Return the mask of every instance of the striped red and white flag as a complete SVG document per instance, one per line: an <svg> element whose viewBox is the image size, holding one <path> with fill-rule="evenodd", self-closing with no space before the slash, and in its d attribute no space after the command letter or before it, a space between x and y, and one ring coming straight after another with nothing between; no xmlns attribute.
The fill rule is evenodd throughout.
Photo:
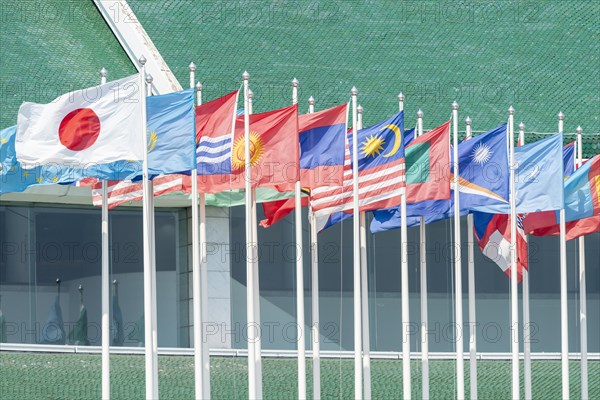
<svg viewBox="0 0 600 400"><path fill-rule="evenodd" d="M141 201L143 198L143 186L142 182L120 181L109 181L107 190L108 192L108 207L111 209L123 204L134 201ZM183 191L184 179L189 177L182 175L172 174L174 175L162 175L158 176L153 179L154 185L154 196L158 196L170 193ZM86 181L87 186L92 186L92 197L93 205L98 206L102 206L102 181L97 181L93 183Z"/></svg>

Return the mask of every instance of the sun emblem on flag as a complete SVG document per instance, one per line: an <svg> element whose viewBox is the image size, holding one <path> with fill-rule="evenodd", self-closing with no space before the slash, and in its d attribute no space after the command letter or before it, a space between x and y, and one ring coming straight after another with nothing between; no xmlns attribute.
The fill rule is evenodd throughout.
<svg viewBox="0 0 600 400"><path fill-rule="evenodd" d="M472 158L475 163L479 165L483 165L489 161L493 153L493 151L485 144L480 143L475 146L472 152Z"/></svg>
<svg viewBox="0 0 600 400"><path fill-rule="evenodd" d="M156 145L157 140L158 138L156 132L152 131L150 134L147 145L147 152L149 153L153 151Z"/></svg>
<svg viewBox="0 0 600 400"><path fill-rule="evenodd" d="M372 156L374 157L381 154L381 152L384 148L383 146L385 142L382 138L376 135L372 135L367 137L365 141L361 142L362 146L361 150L365 156Z"/></svg>
<svg viewBox="0 0 600 400"><path fill-rule="evenodd" d="M232 150L232 170L240 170L245 168L245 135L243 135L234 142ZM260 136L257 132L252 131L250 134L250 160L251 166L255 166L262 157L264 153L264 144Z"/></svg>

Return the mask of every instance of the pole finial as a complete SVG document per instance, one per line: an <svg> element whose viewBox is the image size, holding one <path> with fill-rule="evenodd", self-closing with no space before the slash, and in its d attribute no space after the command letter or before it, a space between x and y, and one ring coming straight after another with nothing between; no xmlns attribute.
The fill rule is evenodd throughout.
<svg viewBox="0 0 600 400"><path fill-rule="evenodd" d="M153 81L153 76L150 74L146 74L146 80L147 84L151 84Z"/></svg>
<svg viewBox="0 0 600 400"><path fill-rule="evenodd" d="M203 87L203 86L199 81L195 84L197 85L195 86L197 91L202 91Z"/></svg>
<svg viewBox="0 0 600 400"><path fill-rule="evenodd" d="M253 98L253 92L250 88L248 91L248 98L251 99Z"/></svg>
<svg viewBox="0 0 600 400"><path fill-rule="evenodd" d="M356 87L352 87L351 92L352 96L356 96L358 93L358 89Z"/></svg>
<svg viewBox="0 0 600 400"><path fill-rule="evenodd" d="M141 66L144 66L145 65L147 61L144 55L141 55L139 59L139 62Z"/></svg>
<svg viewBox="0 0 600 400"><path fill-rule="evenodd" d="M519 130L524 131L525 129L525 124L522 122L520 122L519 126Z"/></svg>
<svg viewBox="0 0 600 400"><path fill-rule="evenodd" d="M564 120L564 114L561 112L559 112L558 115L558 119L560 120Z"/></svg>
<svg viewBox="0 0 600 400"><path fill-rule="evenodd" d="M404 101L405 98L403 93L401 91L398 96L398 100L400 101Z"/></svg>
<svg viewBox="0 0 600 400"><path fill-rule="evenodd" d="M417 118L423 118L424 113L423 112L420 108L417 112Z"/></svg>
<svg viewBox="0 0 600 400"><path fill-rule="evenodd" d="M194 71L196 70L196 66L194 62L191 62L189 65L189 69L190 71Z"/></svg>
<svg viewBox="0 0 600 400"><path fill-rule="evenodd" d="M452 108L453 110L457 110L459 109L459 105L457 101L454 101L452 104Z"/></svg>
<svg viewBox="0 0 600 400"><path fill-rule="evenodd" d="M466 125L469 125L467 126L471 125L472 121L470 117L468 115L465 120Z"/></svg>
<svg viewBox="0 0 600 400"><path fill-rule="evenodd" d="M310 96L308 100L309 105L313 105L315 104L315 100L313 96Z"/></svg>
<svg viewBox="0 0 600 400"><path fill-rule="evenodd" d="M578 134L581 134L582 132L582 127L580 126L578 126L576 130L577 135Z"/></svg>
<svg viewBox="0 0 600 400"><path fill-rule="evenodd" d="M515 110L511 105L508 110L509 114L509 115L513 115L515 111Z"/></svg>
<svg viewBox="0 0 600 400"><path fill-rule="evenodd" d="M293 78L292 82L292 86L294 87L298 87L299 85L299 81L295 78Z"/></svg>
<svg viewBox="0 0 600 400"><path fill-rule="evenodd" d="M244 73L242 75L243 80L248 80L250 75L249 74L247 71L244 71Z"/></svg>
<svg viewBox="0 0 600 400"><path fill-rule="evenodd" d="M107 71L103 66L100 71L101 78L102 77L106 77L107 75Z"/></svg>
<svg viewBox="0 0 600 400"><path fill-rule="evenodd" d="M363 111L363 107L359 104L357 107L357 111L358 113L362 113Z"/></svg>

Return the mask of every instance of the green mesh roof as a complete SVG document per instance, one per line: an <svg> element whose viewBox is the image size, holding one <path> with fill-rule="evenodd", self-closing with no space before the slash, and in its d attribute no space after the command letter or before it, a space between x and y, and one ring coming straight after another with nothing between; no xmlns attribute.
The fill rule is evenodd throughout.
<svg viewBox="0 0 600 400"><path fill-rule="evenodd" d="M511 104L516 110L516 123L525 122L527 131L556 132L558 111L565 113L565 131L573 133L579 124L587 134L600 133L600 3L587 1L513 1L499 2L439 0L434 2L378 0L337 2L308 0L257 2L130 0L132 8L179 81L188 84L188 63L193 60L198 66L197 75L204 84L206 99L211 99L239 87L243 70L249 70L257 112L284 106L291 101L290 81L295 76L300 82L300 109L306 112L308 96L315 96L318 110L349 100L351 86L358 87L366 126L397 111L397 95L401 90L406 96L407 126L411 126L419 108L425 112L424 127L433 128L449 119L453 99L460 102L460 119L471 116L475 132L491 129L507 119L507 109ZM600 136L586 137L585 153L588 157L600 152Z"/></svg>
<svg viewBox="0 0 600 400"><path fill-rule="evenodd" d="M71 90L97 85L100 79L99 70L103 67L108 69L108 79L117 79L135 73L134 67L92 1L68 0L26 1L2 2L0 8L2 19L0 26L0 129L16 124L18 108L23 101L48 102L60 95Z"/></svg>

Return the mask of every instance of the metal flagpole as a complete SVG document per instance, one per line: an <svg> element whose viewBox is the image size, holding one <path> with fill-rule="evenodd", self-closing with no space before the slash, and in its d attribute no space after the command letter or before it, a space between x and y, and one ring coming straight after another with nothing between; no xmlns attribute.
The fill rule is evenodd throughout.
<svg viewBox="0 0 600 400"><path fill-rule="evenodd" d="M199 191L199 209L200 229L199 233L200 245L200 270L201 292L201 304L202 342L203 386L203 398L207 400L211 398L210 369L210 350L207 335L204 334L209 313L208 284L207 245L206 222L206 209L205 194ZM203 87L201 83L197 81L196 85L197 97L197 106L202 105L202 91Z"/></svg>
<svg viewBox="0 0 600 400"><path fill-rule="evenodd" d="M477 400L477 376L476 331L476 310L474 256L473 216L470 212L467 217L468 274L468 307L469 317L469 349L470 381L470 399ZM466 139L472 139L472 129L470 116L465 119L466 127Z"/></svg>
<svg viewBox="0 0 600 400"><path fill-rule="evenodd" d="M256 370L257 392L257 397L262 399L262 367L261 358L260 309L260 300L258 251L257 214L256 193L256 189L253 188L250 193L252 201L251 202L251 231L254 254L252 258L254 264L253 273L253 284L254 314L254 320L256 324L257 334L254 344ZM248 103L249 115L253 115L253 92L250 88L248 91Z"/></svg>
<svg viewBox="0 0 600 400"><path fill-rule="evenodd" d="M403 399L411 399L411 380L410 363L409 312L408 281L407 237L406 204L406 192L401 197L401 204L400 208L401 214L401 290L402 332L402 349L403 371L402 375L403 389ZM400 112L404 110L404 96L401 92L398 96Z"/></svg>
<svg viewBox="0 0 600 400"><path fill-rule="evenodd" d="M249 73L243 72L244 92L244 109L245 165L245 200L246 228L246 255L247 277L247 329L248 351L248 393L249 399L257 399L258 387L257 389L256 370L255 342L257 334L256 330L254 306L254 276L253 272L254 264L252 258L254 254L253 247L251 221L252 223L251 208L252 199L251 192L251 176L249 124L249 99L248 95L249 89Z"/></svg>
<svg viewBox="0 0 600 400"><path fill-rule="evenodd" d="M526 400L532 400L531 362L530 326L529 289L529 273L527 269L523 268L522 274L523 308L523 339L524 361L524 373L525 395ZM525 144L525 125L522 121L519 125L519 133L518 146L521 146ZM527 235L524 240L528 240Z"/></svg>
<svg viewBox="0 0 600 400"><path fill-rule="evenodd" d="M316 226L317 222L312 210L309 212L310 224L311 256L311 303L312 325L312 332L313 384L313 399L321 399L320 368L320 331L319 326L320 322L319 311L319 287L318 264L318 234ZM309 103L309 114L314 112L314 97L311 96L308 101Z"/></svg>
<svg viewBox="0 0 600 400"><path fill-rule="evenodd" d="M152 294L152 254L153 249L151 245L151 225L150 220L151 204L149 200L153 193L150 192L150 188L148 176L148 167L146 123L146 100L143 94L146 58L142 55L139 60L140 66L140 91L142 119L142 135L144 146L142 181L143 185L143 235L144 285L144 314L145 336L144 342L145 348L145 365L146 399L158 399L158 395L157 386L154 381L156 375L153 373L156 367L153 354L154 350L153 346L152 317L153 313Z"/></svg>
<svg viewBox="0 0 600 400"><path fill-rule="evenodd" d="M304 282L303 259L302 213L301 195L302 197L300 177L295 184L295 230L296 252L296 286L297 326L297 346L298 352L297 356L298 362L298 399L306 399L306 356L304 330L305 325L304 304ZM295 77L292 81L292 104L298 104L298 81Z"/></svg>
<svg viewBox="0 0 600 400"><path fill-rule="evenodd" d="M581 346L580 350L581 354L581 399L588 399L588 372L587 327L587 298L585 263L585 236L578 237L579 280L580 292L580 338ZM579 125L576 130L577 134L576 146L577 150L576 165L578 169L582 164L582 129Z"/></svg>
<svg viewBox="0 0 600 400"><path fill-rule="evenodd" d="M351 90L352 102L353 126L352 147L353 151L352 155L353 177L353 267L354 299L354 373L355 383L354 398L359 400L363 398L362 377L362 342L361 303L361 294L360 243L359 189L358 170L358 141L357 137L358 131L357 99L358 91L354 86Z"/></svg>
<svg viewBox="0 0 600 400"><path fill-rule="evenodd" d="M427 277L426 242L426 229L425 218L421 215L420 220L420 286L421 340L422 378L422 399L429 399L429 364L428 341L428 300ZM423 135L423 111L418 109L417 116L417 136Z"/></svg>
<svg viewBox="0 0 600 400"><path fill-rule="evenodd" d="M567 272L566 247L566 226L564 204L559 212L560 226L560 287L561 321L561 353L562 387L562 399L568 399L570 395L569 390L568 339L568 323ZM558 127L559 133L563 133L564 118L564 114L560 111L558 115L559 119Z"/></svg>
<svg viewBox="0 0 600 400"><path fill-rule="evenodd" d="M519 374L519 358L518 299L517 262L516 239L517 230L516 217L515 167L516 169L514 154L514 108L511 106L508 111L509 113L509 148L510 170L510 235L511 239L510 250L510 270L511 288L510 292L511 298L511 334L512 338L511 342L512 364L512 399L519 399L520 395Z"/></svg>
<svg viewBox="0 0 600 400"><path fill-rule="evenodd" d="M193 309L193 327L194 349L194 367L195 389L195 399L202 399L204 395L203 382L204 384L203 374L202 333L201 298L200 257L199 248L199 237L198 192L197 169L191 171L192 197L192 201L191 205L192 217L191 221L192 227L192 287ZM196 65L192 62L189 66L189 84L192 89L195 83L195 75Z"/></svg>
<svg viewBox="0 0 600 400"><path fill-rule="evenodd" d="M453 177L454 187L454 246L455 290L455 321L456 343L456 369L457 399L464 399L464 370L463 347L463 332L462 285L461 235L460 226L459 182L458 143L458 104L455 100L452 105L453 115L453 139L454 173Z"/></svg>
<svg viewBox="0 0 600 400"><path fill-rule="evenodd" d="M109 227L108 204L108 197L107 180L102 180L102 206L101 219L102 249L102 274L101 272L102 298L102 357L102 391L101 389L102 399L110 400L110 304L110 274L109 265L110 261L109 244ZM105 68L100 69L101 80L101 84L105 84L107 80L106 76L107 72Z"/></svg>
<svg viewBox="0 0 600 400"><path fill-rule="evenodd" d="M361 295L362 305L361 309L362 317L362 333L363 357L362 361L363 367L363 391L365 400L371 399L370 346L370 331L368 292L368 276L367 253L366 212L360 212L360 217L359 221L360 225L361 275ZM363 129L363 124L362 120L363 114L363 109L361 105L357 106L357 130Z"/></svg>

